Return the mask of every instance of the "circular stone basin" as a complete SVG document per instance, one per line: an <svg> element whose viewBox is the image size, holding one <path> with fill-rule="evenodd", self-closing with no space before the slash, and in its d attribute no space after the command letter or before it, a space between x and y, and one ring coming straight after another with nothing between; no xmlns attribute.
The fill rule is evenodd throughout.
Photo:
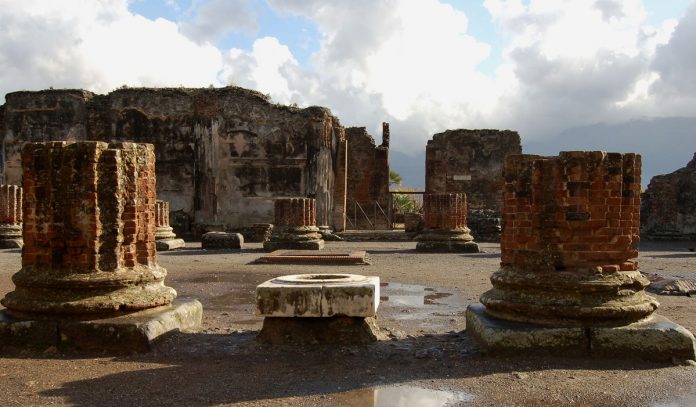
<svg viewBox="0 0 696 407"><path fill-rule="evenodd" d="M349 274L330 274L304 274L290 275L278 277L272 280L274 283L281 284L316 284L318 285L333 284L358 283L367 281L367 277L361 275Z"/></svg>

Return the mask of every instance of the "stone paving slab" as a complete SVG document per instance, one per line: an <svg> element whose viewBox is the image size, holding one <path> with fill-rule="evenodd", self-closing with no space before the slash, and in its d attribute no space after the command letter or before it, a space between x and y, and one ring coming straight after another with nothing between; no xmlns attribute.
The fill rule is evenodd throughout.
<svg viewBox="0 0 696 407"><path fill-rule="evenodd" d="M328 251L318 252L314 250L276 250L257 259L256 263L302 264L336 264L345 265L343 264L362 265L369 264L366 258L367 253L363 250L355 251Z"/></svg>

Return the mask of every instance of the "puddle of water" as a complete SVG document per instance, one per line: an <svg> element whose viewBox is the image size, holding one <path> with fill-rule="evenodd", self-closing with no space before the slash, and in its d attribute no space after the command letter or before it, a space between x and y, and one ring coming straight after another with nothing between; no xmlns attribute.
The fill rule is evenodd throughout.
<svg viewBox="0 0 696 407"><path fill-rule="evenodd" d="M667 401L659 402L651 406L653 407L689 407L696 406L696 388L694 388L691 393L684 396Z"/></svg>
<svg viewBox="0 0 696 407"><path fill-rule="evenodd" d="M404 306L418 308L432 305L465 306L470 303L462 296L450 291L423 286L389 282L381 284L381 290L382 294L380 301L386 305Z"/></svg>
<svg viewBox="0 0 696 407"><path fill-rule="evenodd" d="M390 386L384 387L370 388L350 391L343 393L333 395L337 405L347 406L386 407L404 407L408 406L431 407L441 407L450 406L461 403L473 401L474 396L468 393L426 389L414 386Z"/></svg>

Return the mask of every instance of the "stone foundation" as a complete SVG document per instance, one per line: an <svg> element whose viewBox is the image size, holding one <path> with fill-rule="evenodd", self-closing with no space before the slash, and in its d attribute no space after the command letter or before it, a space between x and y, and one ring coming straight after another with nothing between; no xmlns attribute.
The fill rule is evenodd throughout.
<svg viewBox="0 0 696 407"><path fill-rule="evenodd" d="M22 188L15 185L0 185L0 249L9 248L20 248L23 246L22 233Z"/></svg>
<svg viewBox="0 0 696 407"><path fill-rule="evenodd" d="M475 253L479 252L479 247L474 241L466 224L466 216L467 210L465 194L424 194L423 200L424 216L424 228L422 232L417 238L416 250L424 252L458 252Z"/></svg>
<svg viewBox="0 0 696 407"><path fill-rule="evenodd" d="M490 333L504 334L512 329L510 323L523 323L523 329L539 341L559 342L552 347L565 347L563 341L554 339L557 332L567 333L592 329L605 335L623 335L627 344L632 343L630 324L648 322L659 303L644 291L649 282L640 273L635 259L638 255L640 202L640 155L595 152L561 152L558 157L516 155L508 157L504 168L503 227L501 243L501 268L491 276L492 289L481 295L481 301L485 306L485 316L502 322L489 323L480 316L483 311L474 307L469 310L469 319L481 322L469 327L473 335L492 348L496 343L513 348L518 346L509 341L495 342ZM690 347L668 350L656 357L667 359L693 353L692 335L676 342L691 343ZM670 340L655 330L665 324L642 325L641 335ZM638 357L644 347L632 347ZM685 330L669 328L670 332L681 332Z"/></svg>
<svg viewBox="0 0 696 407"><path fill-rule="evenodd" d="M275 200L275 221L273 231L269 240L264 243L264 249L268 251L273 251L281 249L314 250L319 250L324 248L324 241L316 224L316 203L314 199L308 198L281 198Z"/></svg>
<svg viewBox="0 0 696 407"><path fill-rule="evenodd" d="M139 311L168 306L176 296L175 290L164 285L166 270L157 264L155 254L155 185L154 148L150 144L86 142L27 143L22 154L25 208L22 268L12 278L16 288L2 299L5 318L31 325L35 321L57 321L65 326L70 321L92 321L129 315ZM190 306L200 308L200 302Z"/></svg>

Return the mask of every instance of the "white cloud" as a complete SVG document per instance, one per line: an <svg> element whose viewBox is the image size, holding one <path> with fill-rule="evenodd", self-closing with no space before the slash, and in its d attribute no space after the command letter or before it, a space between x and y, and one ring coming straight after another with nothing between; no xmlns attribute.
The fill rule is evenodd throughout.
<svg viewBox="0 0 696 407"><path fill-rule="evenodd" d="M227 83L250 88L269 94L274 101L281 103L289 103L293 101L294 92L289 89L288 80L284 75L284 70L297 68L298 64L287 46L283 45L274 37L263 37L255 41L251 51L247 52L239 49L233 49L229 51L225 60L225 69L221 75Z"/></svg>
<svg viewBox="0 0 696 407"><path fill-rule="evenodd" d="M258 28L255 16L249 5L249 0L208 0L200 4L198 4L193 18L180 23L181 32L193 40L201 44L207 42L214 43L230 32L243 32L252 33L258 30Z"/></svg>
<svg viewBox="0 0 696 407"><path fill-rule="evenodd" d="M152 21L128 11L126 0L98 1L53 0L49 2L38 0L23 0L22 2L0 1L0 94L23 89L39 89L51 87L77 87L99 92L107 92L123 84L131 86L206 86L217 81L217 75L222 66L222 54L211 45L199 46L180 34L175 23L162 19Z"/></svg>
<svg viewBox="0 0 696 407"><path fill-rule="evenodd" d="M654 56L656 47L669 39L675 22L668 22L657 28L648 25L646 12L640 0L617 1L613 0L569 0L561 2L550 0L531 0L526 6L518 0L486 0L485 4L497 25L509 35L510 40L505 52L507 69L512 72L517 83L517 91L500 106L509 114L500 118L501 124L520 129L527 138L549 137L568 127L590 124L602 121L616 122L651 113L654 104L648 90L656 78L650 67L650 62Z"/></svg>

